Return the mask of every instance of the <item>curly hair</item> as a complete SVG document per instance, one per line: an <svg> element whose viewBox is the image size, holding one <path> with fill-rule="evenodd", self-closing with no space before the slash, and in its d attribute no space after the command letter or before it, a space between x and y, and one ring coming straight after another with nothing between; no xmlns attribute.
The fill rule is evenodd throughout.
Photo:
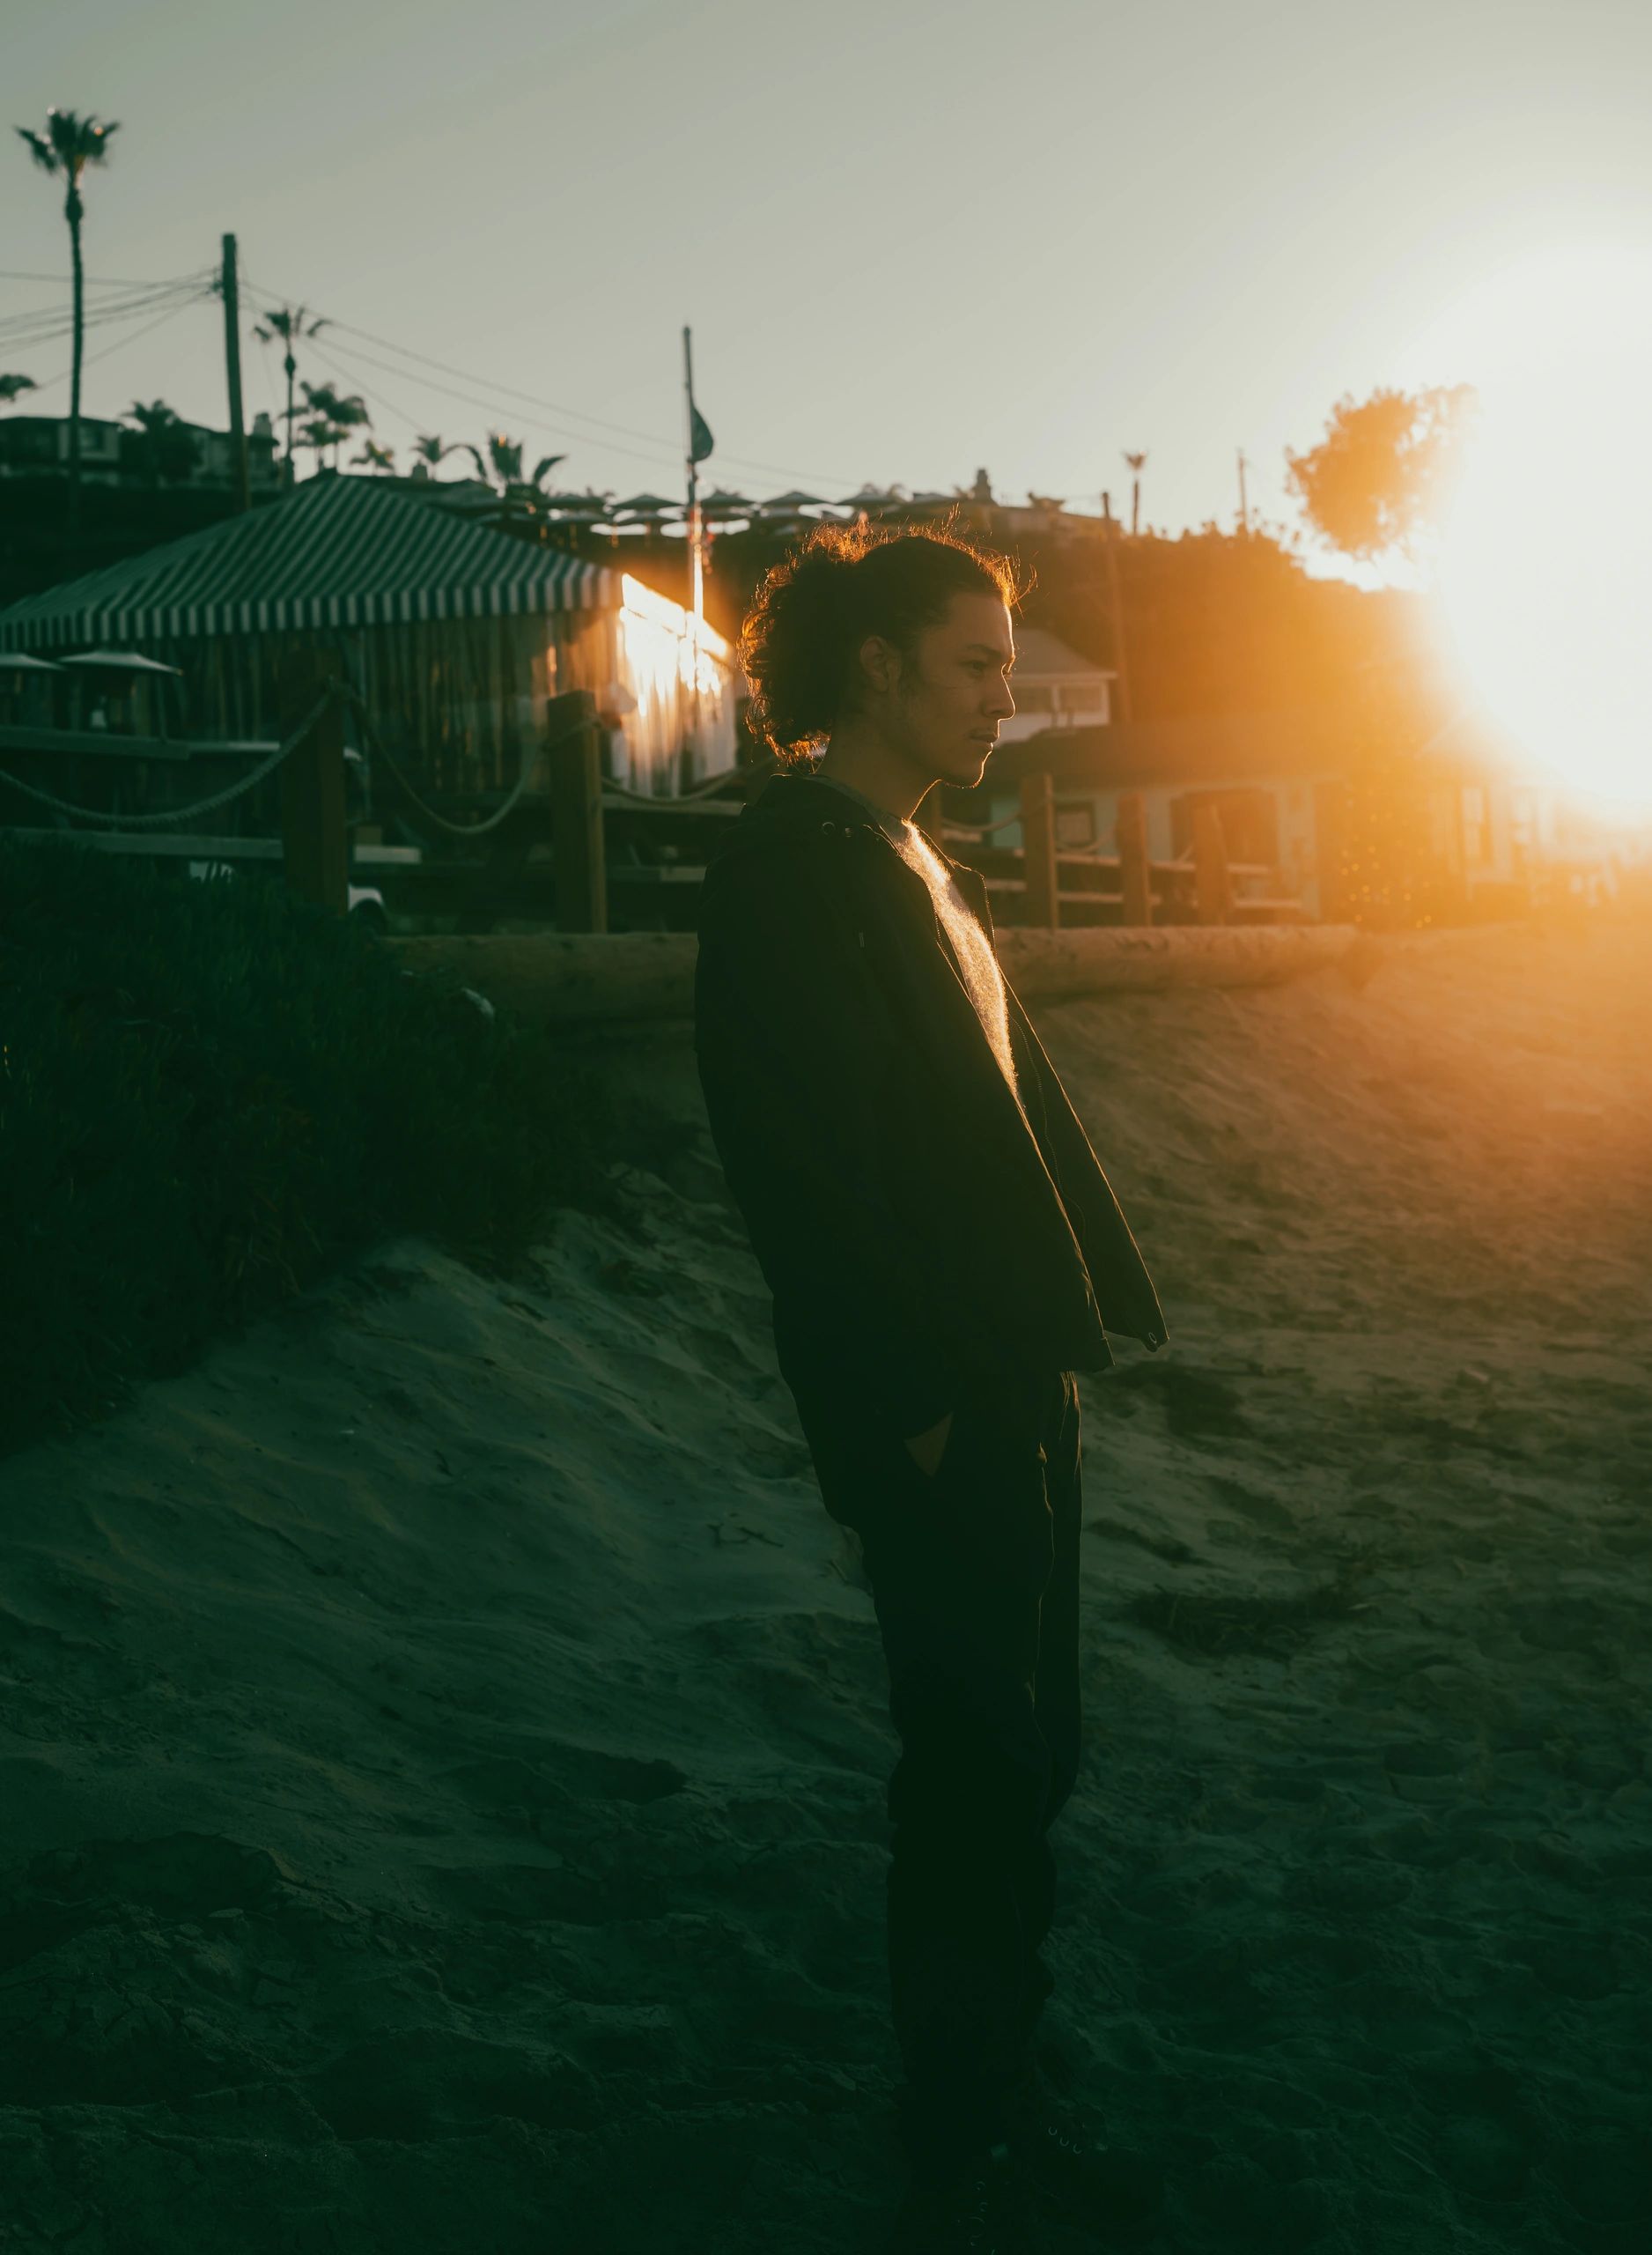
<svg viewBox="0 0 1652 2255"><path fill-rule="evenodd" d="M940 621L955 594L986 592L1013 609L1029 590L1015 560L972 540L949 520L936 528L901 532L858 525L822 524L815 528L766 573L741 627L738 654L753 691L749 723L783 766L801 765L852 701L856 652L867 634L879 634L906 653L920 631Z"/></svg>

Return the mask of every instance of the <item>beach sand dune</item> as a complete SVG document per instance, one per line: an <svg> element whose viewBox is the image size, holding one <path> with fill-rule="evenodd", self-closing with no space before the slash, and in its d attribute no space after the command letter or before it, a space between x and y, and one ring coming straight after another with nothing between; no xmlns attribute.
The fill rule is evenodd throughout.
<svg viewBox="0 0 1652 2255"><path fill-rule="evenodd" d="M615 1079L681 1120L681 1156L627 1182L638 1231L570 1214L508 1280L397 1241L94 1430L0 1465L5 1708L0 1889L0 2248L91 2254L841 2251L869 2244L899 2191L883 1956L884 1782L895 1752L876 1621L854 1556L824 1512L768 1330L768 1300L705 1136L686 1026L582 1037ZM1610 921L1362 942L1347 965L1277 989L1070 1000L1036 1013L1160 1285L1173 1345L1085 1379L1085 1771L1061 1824L1052 2031L1082 2093L1166 2161L1176 2251L1641 2251L1652 2237L1646 2080L1652 1971L1652 1786L1647 1773L1652 1534L1652 950L1644 925Z"/></svg>

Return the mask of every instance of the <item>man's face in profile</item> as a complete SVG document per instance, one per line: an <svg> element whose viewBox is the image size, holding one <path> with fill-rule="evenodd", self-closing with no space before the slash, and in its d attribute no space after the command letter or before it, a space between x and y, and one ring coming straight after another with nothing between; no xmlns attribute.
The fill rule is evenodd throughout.
<svg viewBox="0 0 1652 2255"><path fill-rule="evenodd" d="M1001 723L1017 709L1008 684L1015 653L1010 613L999 597L985 592L955 595L943 620L920 632L912 652L903 658L889 717L889 730L908 758L924 775L968 786L977 782Z"/></svg>

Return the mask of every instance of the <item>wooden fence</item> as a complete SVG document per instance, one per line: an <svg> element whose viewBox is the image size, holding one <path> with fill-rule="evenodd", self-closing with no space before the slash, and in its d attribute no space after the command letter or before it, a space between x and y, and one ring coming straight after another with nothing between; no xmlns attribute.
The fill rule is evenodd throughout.
<svg viewBox="0 0 1652 2255"><path fill-rule="evenodd" d="M458 822L407 793L427 824L487 845L463 864L487 929L487 896L520 875L535 848L548 849L554 876L557 928L566 932L608 933L610 891L697 885L704 871L706 825L734 817L775 770L769 764L738 768L684 796L648 798L603 779L594 699L579 691L549 701L543 747L485 821ZM1119 795L1113 852L1058 848L1053 778L1039 771L1021 779L1019 815L986 827L945 819L937 784L914 817L936 843L980 870L1007 926L1051 930L1098 921L1142 927L1162 922L1218 925L1310 922L1301 901L1284 893L1277 869L1228 861L1215 808L1197 807L1190 853L1168 863L1149 858L1144 801L1139 792ZM327 699L342 670L331 653L303 652L284 684L283 730L306 728L278 766L281 838L166 831L146 812L143 830L121 830L117 821L78 833L105 850L230 861L282 858L289 883L305 896L343 913L352 870L431 868L424 850L350 835L345 794L345 696ZM187 805L203 767L222 775L219 755L269 753L275 746L195 745L45 729L0 729L0 769L39 765L44 753L57 776L81 776L85 758L171 764L162 802ZM389 810L401 804L395 768L372 760L375 793ZM990 842L1009 820L1019 820L1022 843L1012 848ZM14 821L22 803L0 786L0 811ZM195 779L184 778L179 762L198 762ZM156 771L140 765L135 773L146 782ZM670 833L669 851L650 843Z"/></svg>

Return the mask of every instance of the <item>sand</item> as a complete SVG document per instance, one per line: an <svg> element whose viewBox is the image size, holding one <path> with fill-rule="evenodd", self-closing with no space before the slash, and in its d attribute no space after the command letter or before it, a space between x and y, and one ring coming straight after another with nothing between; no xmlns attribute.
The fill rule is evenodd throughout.
<svg viewBox="0 0 1652 2255"><path fill-rule="evenodd" d="M0 1463L4 1717L0 1936L0 2246L6 2255L345 2251L775 2255L874 2246L900 2190L881 1931L891 1734L875 1618L854 1556L824 1512L768 1331L768 1300L705 1138L686 1026L589 1037L619 1083L666 1101L685 1123L682 1157L627 1183L643 1236L572 1214L507 1282L399 1240L85 1435ZM1349 965L1274 989L1070 1000L1034 1013L1147 1253L1173 1345L1084 1380L1086 1767L1054 1837L1062 1876L1048 2022L1088 2099L1167 2165L1174 2251L1640 2251L1652 2238L1652 1789L1646 1771L1652 1534L1652 941L1632 921L1411 936L1363 945Z"/></svg>

